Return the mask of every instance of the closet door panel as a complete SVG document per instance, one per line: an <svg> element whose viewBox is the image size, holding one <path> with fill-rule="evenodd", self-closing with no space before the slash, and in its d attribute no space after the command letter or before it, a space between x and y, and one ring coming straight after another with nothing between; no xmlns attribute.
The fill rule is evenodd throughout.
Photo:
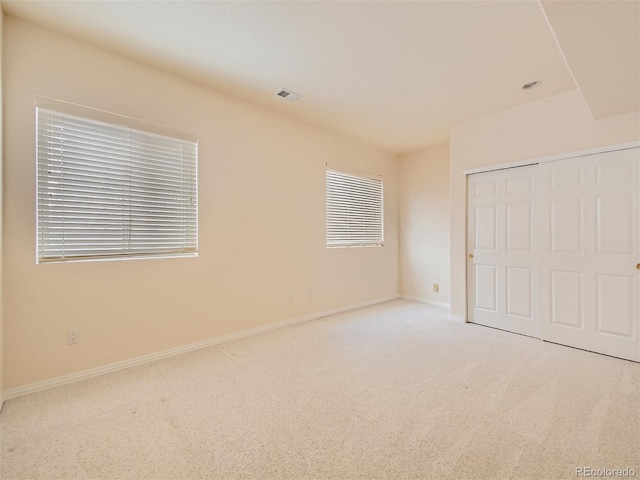
<svg viewBox="0 0 640 480"><path fill-rule="evenodd" d="M632 360L640 361L639 314L640 271L636 267L640 260L639 216L640 212L639 193L640 149L635 148L540 164L538 173L539 185L537 228L539 287L539 309L542 339Z"/></svg>
<svg viewBox="0 0 640 480"><path fill-rule="evenodd" d="M468 258L469 318L471 322L532 336L538 336L538 324L535 318L537 281L535 265L534 204L535 182L535 167L522 167L469 176L468 193L469 202L468 237Z"/></svg>

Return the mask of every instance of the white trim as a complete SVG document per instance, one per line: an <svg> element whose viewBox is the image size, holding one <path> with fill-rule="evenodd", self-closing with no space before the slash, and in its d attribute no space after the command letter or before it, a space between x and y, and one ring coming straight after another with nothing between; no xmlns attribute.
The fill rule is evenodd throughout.
<svg viewBox="0 0 640 480"><path fill-rule="evenodd" d="M449 303L433 300L427 298L408 295L401 295L401 298L408 300L422 303L449 309L450 305Z"/></svg>
<svg viewBox="0 0 640 480"><path fill-rule="evenodd" d="M449 316L451 321L453 321L457 323L461 323L464 324L468 323L465 318L466 317L450 314Z"/></svg>
<svg viewBox="0 0 640 480"><path fill-rule="evenodd" d="M579 157L614 151L636 148L640 148L640 141L634 141L621 144L611 145L573 152L569 152L536 158L513 162L464 170L463 173L467 175L510 168L532 165L553 161Z"/></svg>
<svg viewBox="0 0 640 480"><path fill-rule="evenodd" d="M121 370L208 347L291 325L365 307L397 299L398 295L390 296L321 312L293 318L257 327L170 349L137 357L130 359L75 373L6 390L2 396L3 401L53 388Z"/></svg>

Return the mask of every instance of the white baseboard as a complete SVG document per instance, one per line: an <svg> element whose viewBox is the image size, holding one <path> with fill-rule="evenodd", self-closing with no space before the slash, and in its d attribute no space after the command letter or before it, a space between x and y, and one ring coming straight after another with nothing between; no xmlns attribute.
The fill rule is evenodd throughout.
<svg viewBox="0 0 640 480"><path fill-rule="evenodd" d="M452 321L459 323L467 323L466 319L465 317L451 314L449 316Z"/></svg>
<svg viewBox="0 0 640 480"><path fill-rule="evenodd" d="M327 316L382 303L399 298L399 296L395 295L365 302L289 319L257 327L170 349L159 352L153 353L79 372L6 390L3 394L0 403L6 400L60 386L90 378L122 370L131 367L174 356L241 338L299 323L316 319Z"/></svg>
<svg viewBox="0 0 640 480"><path fill-rule="evenodd" d="M442 302L425 298L423 297L419 297L408 295L401 295L401 298L408 300L414 301L431 305L445 308L449 309L450 308L450 304L445 302Z"/></svg>

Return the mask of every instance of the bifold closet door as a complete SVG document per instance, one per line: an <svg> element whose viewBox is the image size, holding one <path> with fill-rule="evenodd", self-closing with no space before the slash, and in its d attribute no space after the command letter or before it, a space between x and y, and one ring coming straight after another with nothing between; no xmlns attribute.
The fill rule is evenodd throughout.
<svg viewBox="0 0 640 480"><path fill-rule="evenodd" d="M639 317L640 270L636 267L640 260L639 214L640 149L635 148L540 164L538 172L538 219L537 223L538 263L540 305L539 312L543 339L554 342L636 361L640 360Z"/></svg>
<svg viewBox="0 0 640 480"><path fill-rule="evenodd" d="M539 325L536 319L537 280L534 235L534 197L536 189L535 175L536 167L530 166L476 174L468 176L468 253L467 266L469 301L469 321L530 336L539 336Z"/></svg>

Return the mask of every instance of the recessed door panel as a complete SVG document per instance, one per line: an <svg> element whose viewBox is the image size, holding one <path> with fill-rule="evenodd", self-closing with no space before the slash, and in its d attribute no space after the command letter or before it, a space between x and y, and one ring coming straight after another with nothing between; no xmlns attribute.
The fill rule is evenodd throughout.
<svg viewBox="0 0 640 480"><path fill-rule="evenodd" d="M507 315L513 315L531 320L533 316L532 308L533 296L532 269L516 267L507 267L506 273L507 275Z"/></svg>
<svg viewBox="0 0 640 480"><path fill-rule="evenodd" d="M475 303L477 308L490 311L495 313L497 304L496 297L497 287L496 282L497 278L496 271L496 267L491 265L475 265L475 282L477 286L476 291L476 299Z"/></svg>
<svg viewBox="0 0 640 480"><path fill-rule="evenodd" d="M511 251L532 252L533 233L532 216L532 202L515 202L507 204L506 235L507 233L507 250Z"/></svg>
<svg viewBox="0 0 640 480"><path fill-rule="evenodd" d="M496 250L496 205L480 205L475 207L475 249L483 249Z"/></svg>
<svg viewBox="0 0 640 480"><path fill-rule="evenodd" d="M617 161L613 160L607 164L596 165L596 181L597 185L601 185L624 184L633 183L634 179L634 162L629 160Z"/></svg>
<svg viewBox="0 0 640 480"><path fill-rule="evenodd" d="M582 308L582 274L577 272L551 271L551 323L577 328L582 328L583 319Z"/></svg>
<svg viewBox="0 0 640 480"><path fill-rule="evenodd" d="M624 254L629 255L633 254L633 229L634 225L633 212L633 207L634 201L633 194L629 193L620 195L600 195L596 198L597 218L597 223L596 227L597 235L597 253L602 254Z"/></svg>
<svg viewBox="0 0 640 480"><path fill-rule="evenodd" d="M633 286L633 277L599 274L597 278L597 331L603 333L617 335L633 339L634 333L633 311L634 309Z"/></svg>
<svg viewBox="0 0 640 480"><path fill-rule="evenodd" d="M559 198L551 200L551 253L569 253L578 254L582 253L582 198Z"/></svg>
<svg viewBox="0 0 640 480"><path fill-rule="evenodd" d="M572 167L556 168L550 172L550 184L551 190L565 189L568 187L582 187L582 172L580 168L576 166L570 166Z"/></svg>
<svg viewBox="0 0 640 480"><path fill-rule="evenodd" d="M507 186L506 193L510 195L532 193L532 180L530 176L526 174L526 176L518 178L507 179Z"/></svg>
<svg viewBox="0 0 640 480"><path fill-rule="evenodd" d="M475 184L474 189L474 195L476 198L489 197L495 196L496 192L496 181L485 181L481 182Z"/></svg>

